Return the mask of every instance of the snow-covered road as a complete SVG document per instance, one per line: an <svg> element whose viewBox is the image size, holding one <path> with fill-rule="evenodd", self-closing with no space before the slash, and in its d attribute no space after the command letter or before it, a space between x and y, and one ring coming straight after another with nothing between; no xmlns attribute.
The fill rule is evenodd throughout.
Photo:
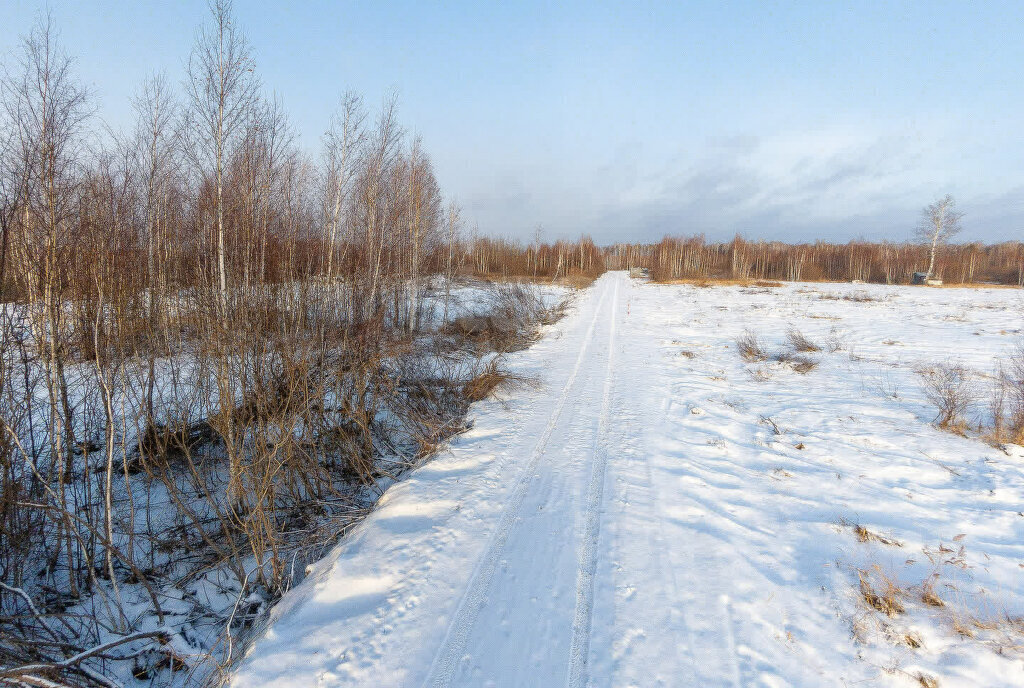
<svg viewBox="0 0 1024 688"><path fill-rule="evenodd" d="M957 539L971 556L987 557L981 569L938 568L957 585L958 604L969 606L976 587L999 592L987 601L1005 614L1020 614L1024 557L1024 459L932 427L911 368L921 358L958 350L968 365L988 365L1019 335L1020 291L907 290L859 286L878 298L860 301L819 296L852 294L853 285L790 285L778 290L647 285L610 272L581 294L570 314L512 361L515 370L540 382L473 407L474 426L442 454L387 491L376 510L275 607L268 625L236 668L232 685L242 688L272 686L724 686L920 685L920 675L940 677L943 685L1024 685L1020 656L996 653L990 637L967 638L948 630L945 618L914 602L912 588L933 570L921 548ZM844 340L843 348L816 354L819 367L803 375L780 363L749 364L736 355L734 339L746 327L760 328L767 344L778 349L794 324L815 340ZM907 580L906 614L889 620L860 604L856 571L875 568ZM899 541L900 546L858 541L848 525L855 523ZM923 333L906 335L901 307L921 309ZM892 640L902 635L920 640L917 648ZM973 300L986 295L987 310L973 310Z"/></svg>

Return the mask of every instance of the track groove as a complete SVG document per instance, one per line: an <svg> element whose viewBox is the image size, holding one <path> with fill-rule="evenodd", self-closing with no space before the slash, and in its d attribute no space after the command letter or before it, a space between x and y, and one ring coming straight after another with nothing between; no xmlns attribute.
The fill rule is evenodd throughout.
<svg viewBox="0 0 1024 688"><path fill-rule="evenodd" d="M610 288L605 286L594 312L573 368L560 394L558 401L544 430L519 477L502 513L499 523L490 536L485 552L478 561L470 577L469 582L449 623L445 637L435 655L423 687L442 688L450 684L466 645L470 631L484 601L510 533L517 519L538 462L544 454L548 440L556 428L564 407L577 381L578 374L594 336L594 331Z"/></svg>
<svg viewBox="0 0 1024 688"><path fill-rule="evenodd" d="M601 514L604 498L604 487L608 457L608 429L613 387L617 307L619 284L616 280L612 300L611 325L609 333L608 354L591 478L587 497L583 538L580 544L576 591L576 601L573 622L567 683L570 688L583 688L588 683L588 664L594 600L594 576L597 565L598 540L600 535Z"/></svg>

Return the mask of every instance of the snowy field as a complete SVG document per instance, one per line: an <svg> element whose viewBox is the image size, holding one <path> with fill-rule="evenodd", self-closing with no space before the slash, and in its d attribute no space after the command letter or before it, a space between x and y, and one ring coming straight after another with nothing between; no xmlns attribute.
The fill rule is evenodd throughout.
<svg viewBox="0 0 1024 688"><path fill-rule="evenodd" d="M515 370L540 382L472 407L473 426L438 457L386 492L376 510L286 595L236 668L234 686L724 686L1024 686L1024 448L988 445L970 428L964 437L936 428L918 370L948 363L966 365L980 400L998 363L1022 340L1024 293L1016 289L934 289L870 285L792 284L774 288L645 284L611 272L578 297L571 312L531 348L509 358ZM791 362L743 360L735 342L746 329L758 335L770 357L785 350L791 327L820 345L822 351L802 354L817 365L801 374ZM987 405L979 400L968 412L970 422L987 422Z"/></svg>

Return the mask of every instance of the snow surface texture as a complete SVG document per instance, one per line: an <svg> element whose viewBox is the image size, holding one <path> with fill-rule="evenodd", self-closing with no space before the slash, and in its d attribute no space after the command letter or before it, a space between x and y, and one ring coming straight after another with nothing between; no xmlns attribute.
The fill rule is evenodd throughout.
<svg viewBox="0 0 1024 688"><path fill-rule="evenodd" d="M509 359L517 372L543 380L543 385L473 407L474 426L442 454L387 491L376 510L273 609L267 626L234 671L237 688L272 686L914 686L933 676L941 686L1024 686L1024 665L1004 627L973 625L973 638L955 631L955 619L1004 619L1024 614L1024 450L998 447L937 430L914 368L957 361L975 370L980 384L1020 338L1022 298L1020 290L911 288L874 285L792 284L773 289L649 285L612 272L580 296L573 311L532 348ZM744 362L734 342L744 329L756 330L769 351L782 350L790 326L829 348L810 355L819 366L803 375L780 361ZM903 613L890 618L866 606L857 571L886 575L903 587ZM920 584L932 575L943 608L922 604ZM853 524L890 540L859 541Z"/></svg>

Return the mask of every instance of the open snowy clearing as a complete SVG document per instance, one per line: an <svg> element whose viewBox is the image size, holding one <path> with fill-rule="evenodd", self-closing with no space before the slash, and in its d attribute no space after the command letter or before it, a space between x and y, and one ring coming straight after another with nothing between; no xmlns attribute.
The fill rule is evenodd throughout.
<svg viewBox="0 0 1024 688"><path fill-rule="evenodd" d="M1023 292L1013 289L930 289L870 285L790 284L779 288L656 286L611 272L579 296L572 312L530 349L510 358L515 371L542 382L473 407L473 426L447 450L387 491L374 512L280 602L236 669L233 686L283 686L1024 686L1024 633L1024 449L1000 448L936 429L915 368L960 362L974 371L979 387L1021 337ZM769 352L783 349L791 326L822 346L805 374L779 361L747 362L738 355L735 339L745 330L756 331ZM873 592L898 604L889 617L868 604Z"/></svg>

